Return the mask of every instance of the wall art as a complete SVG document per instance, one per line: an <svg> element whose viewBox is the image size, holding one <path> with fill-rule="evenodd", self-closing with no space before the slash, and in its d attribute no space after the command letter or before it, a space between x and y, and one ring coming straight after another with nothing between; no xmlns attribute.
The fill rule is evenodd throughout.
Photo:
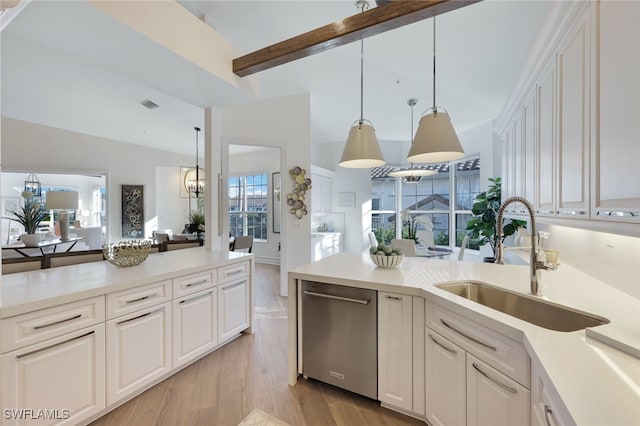
<svg viewBox="0 0 640 426"><path fill-rule="evenodd" d="M143 185L122 185L122 237L129 238L144 238L144 190Z"/></svg>

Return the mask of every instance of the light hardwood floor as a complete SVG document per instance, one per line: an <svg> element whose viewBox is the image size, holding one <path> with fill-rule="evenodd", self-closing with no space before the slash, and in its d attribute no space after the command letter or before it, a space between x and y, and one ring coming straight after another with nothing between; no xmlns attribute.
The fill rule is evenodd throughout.
<svg viewBox="0 0 640 426"><path fill-rule="evenodd" d="M378 425L424 425L425 423L380 407L378 402L316 381L300 379L294 387L287 385L287 299L279 296L279 270L277 266L256 264L256 275L254 283L256 291L256 320L253 335L244 335L191 365L92 423L93 426L122 425L190 425L235 426L256 407L267 412L294 426L337 425L351 426Z"/></svg>

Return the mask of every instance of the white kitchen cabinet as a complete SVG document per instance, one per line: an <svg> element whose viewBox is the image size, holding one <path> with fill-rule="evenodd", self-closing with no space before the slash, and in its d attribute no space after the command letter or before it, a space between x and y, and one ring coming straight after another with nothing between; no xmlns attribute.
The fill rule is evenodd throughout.
<svg viewBox="0 0 640 426"><path fill-rule="evenodd" d="M568 33L558 49L557 57L558 83L557 103L558 107L558 136L557 153L558 163L557 204L558 214L571 217L586 218L589 204L589 158L591 95L591 21L591 7L586 7L579 19Z"/></svg>
<svg viewBox="0 0 640 426"><path fill-rule="evenodd" d="M555 198L556 164L555 148L556 144L556 110L555 95L556 87L555 83L556 77L555 58L553 58L542 73L540 78L536 84L537 111L537 132L536 137L537 171L536 208L538 214L549 215L554 215L556 210Z"/></svg>
<svg viewBox="0 0 640 426"><path fill-rule="evenodd" d="M332 211L332 194L333 172L316 166L311 165L311 172L312 187L311 192L311 213L328 213Z"/></svg>
<svg viewBox="0 0 640 426"><path fill-rule="evenodd" d="M575 426L575 423L555 390L543 372L540 366L536 362L532 362L531 410L531 414L532 426Z"/></svg>
<svg viewBox="0 0 640 426"><path fill-rule="evenodd" d="M530 391L518 383L478 359L471 354L467 352L467 426L526 426L530 424Z"/></svg>
<svg viewBox="0 0 640 426"><path fill-rule="evenodd" d="M591 215L593 219L636 223L640 222L640 168L637 163L640 153L640 28L640 3L636 1L623 1L603 0L595 4L599 12L598 57L599 75L597 90L599 126L595 129L591 147L592 165L592 204Z"/></svg>
<svg viewBox="0 0 640 426"><path fill-rule="evenodd" d="M218 323L217 314L217 288L212 288L182 297L173 301L172 317L173 325L173 368L179 367L214 348L217 344Z"/></svg>
<svg viewBox="0 0 640 426"><path fill-rule="evenodd" d="M413 406L413 384L412 380L413 374L412 368L413 354L412 344L413 334L413 304L411 296L392 293L378 292L378 399L383 403L410 412Z"/></svg>
<svg viewBox="0 0 640 426"><path fill-rule="evenodd" d="M43 424L77 424L97 413L105 408L105 327L101 324L75 331L1 355L2 381L2 409L32 409L36 417L36 410L42 409L57 410L49 413L54 418L30 421L29 417L19 420L6 418L7 412L3 413L2 425Z"/></svg>
<svg viewBox="0 0 640 426"><path fill-rule="evenodd" d="M523 153L524 158L523 165L523 185L524 197L535 205L536 203L535 191L536 181L535 169L536 135L536 100L535 91L532 91L526 99L523 108Z"/></svg>
<svg viewBox="0 0 640 426"><path fill-rule="evenodd" d="M433 331L426 327L425 348L426 402L426 418L431 426L464 426L466 422L466 351Z"/></svg>
<svg viewBox="0 0 640 426"><path fill-rule="evenodd" d="M229 282L221 283L218 287L218 314L219 336L219 342L223 342L235 336L242 331L249 327L250 304L249 277L244 277Z"/></svg>
<svg viewBox="0 0 640 426"><path fill-rule="evenodd" d="M144 309L106 322L107 366L107 404L110 405L138 390L169 372L172 368L171 345L171 302Z"/></svg>

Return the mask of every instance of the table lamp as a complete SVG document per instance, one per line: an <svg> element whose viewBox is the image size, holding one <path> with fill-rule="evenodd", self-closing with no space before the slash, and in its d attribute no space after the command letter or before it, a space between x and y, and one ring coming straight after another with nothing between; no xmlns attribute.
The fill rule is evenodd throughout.
<svg viewBox="0 0 640 426"><path fill-rule="evenodd" d="M62 241L69 241L69 216L68 209L78 209L78 192L72 191L50 191L46 193L46 209L51 210L60 210L59 217L60 233Z"/></svg>

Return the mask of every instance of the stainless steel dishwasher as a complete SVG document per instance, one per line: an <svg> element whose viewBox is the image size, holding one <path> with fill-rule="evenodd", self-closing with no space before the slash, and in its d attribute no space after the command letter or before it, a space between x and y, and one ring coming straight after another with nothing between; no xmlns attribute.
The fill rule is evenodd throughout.
<svg viewBox="0 0 640 426"><path fill-rule="evenodd" d="M302 346L303 362L302 372L305 377L310 377L377 400L377 291L308 281L302 281L302 318L303 342Z"/></svg>

